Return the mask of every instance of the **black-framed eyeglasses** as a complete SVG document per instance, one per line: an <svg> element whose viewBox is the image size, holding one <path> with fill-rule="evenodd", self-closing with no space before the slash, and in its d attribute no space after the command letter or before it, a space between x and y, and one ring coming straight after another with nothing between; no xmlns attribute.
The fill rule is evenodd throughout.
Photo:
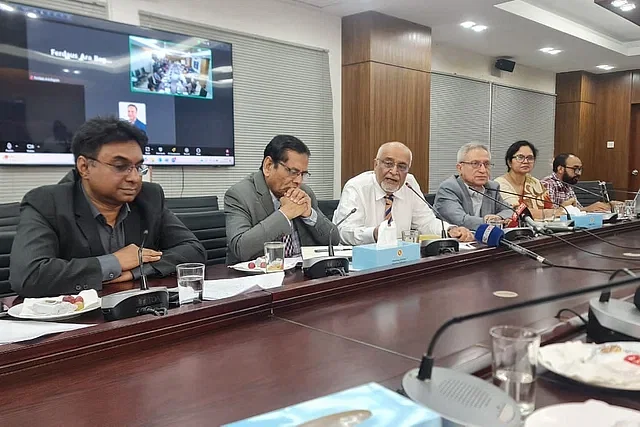
<svg viewBox="0 0 640 427"><path fill-rule="evenodd" d="M390 160L385 160L375 159L378 161L382 164L385 169L389 169L390 170L396 167L399 172L404 173L408 172L409 168L409 165L405 163L395 163L394 161Z"/></svg>
<svg viewBox="0 0 640 427"><path fill-rule="evenodd" d="M565 169L570 169L574 171L574 173L579 174L581 174L583 171L583 167L576 166L570 167L569 166L565 166Z"/></svg>
<svg viewBox="0 0 640 427"><path fill-rule="evenodd" d="M512 157L512 159L514 159L520 163L524 163L525 161L529 163L531 163L535 162L536 159L535 156L531 155L532 156L525 156L521 154L519 154Z"/></svg>
<svg viewBox="0 0 640 427"><path fill-rule="evenodd" d="M300 177L304 180L310 177L310 173L307 171L300 171L296 169L293 169L289 167L281 161L277 162L282 166L283 166L289 175L290 176L295 178Z"/></svg>
<svg viewBox="0 0 640 427"><path fill-rule="evenodd" d="M475 161L467 162L463 161L459 163L469 165L475 170L480 169L481 166L484 166L485 169L490 169L494 166L493 163L489 162L485 162Z"/></svg>
<svg viewBox="0 0 640 427"><path fill-rule="evenodd" d="M101 161L95 158L85 156L86 158L97 162L104 165L108 166L114 170L117 174L122 175L128 175L135 169L139 175L143 176L147 174L150 168L147 165L141 164L136 165L128 163L122 164L114 164L106 162Z"/></svg>

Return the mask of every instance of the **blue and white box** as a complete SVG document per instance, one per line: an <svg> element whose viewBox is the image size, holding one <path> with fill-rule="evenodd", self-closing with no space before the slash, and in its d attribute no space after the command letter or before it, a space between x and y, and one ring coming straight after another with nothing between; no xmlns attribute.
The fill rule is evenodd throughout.
<svg viewBox="0 0 640 427"><path fill-rule="evenodd" d="M398 245L393 247L388 247L378 248L376 243L352 247L352 265L354 270L364 270L372 268L398 264L410 261L420 260L420 245L417 243L398 241Z"/></svg>
<svg viewBox="0 0 640 427"><path fill-rule="evenodd" d="M376 383L370 383L264 414L230 424L222 427L294 427L314 421L313 425L357 425L361 427L442 427L441 417L436 413Z"/></svg>
<svg viewBox="0 0 640 427"><path fill-rule="evenodd" d="M600 213L587 213L584 215L572 215L571 218L574 222L574 228L578 229L579 228L594 229L603 227L603 220L604 216ZM564 215L560 218L564 221L568 220L567 219L566 215Z"/></svg>

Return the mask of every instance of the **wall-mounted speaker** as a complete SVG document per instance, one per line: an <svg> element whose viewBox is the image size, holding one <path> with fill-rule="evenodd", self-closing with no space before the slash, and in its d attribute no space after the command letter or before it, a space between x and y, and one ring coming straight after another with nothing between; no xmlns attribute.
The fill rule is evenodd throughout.
<svg viewBox="0 0 640 427"><path fill-rule="evenodd" d="M513 72L514 68L515 68L516 62L506 59L500 58L496 60L495 67L500 70L509 72Z"/></svg>

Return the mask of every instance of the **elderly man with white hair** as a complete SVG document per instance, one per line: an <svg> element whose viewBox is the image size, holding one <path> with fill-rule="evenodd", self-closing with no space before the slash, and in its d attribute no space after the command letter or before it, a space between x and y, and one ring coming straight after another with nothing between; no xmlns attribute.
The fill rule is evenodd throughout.
<svg viewBox="0 0 640 427"><path fill-rule="evenodd" d="M481 144L470 143L461 147L457 154L457 169L460 175L453 175L441 183L436 195L434 207L442 216L447 221L475 230L482 224L491 220L500 221L511 218L513 212L503 200L500 194L500 185L496 182L490 180L491 160L491 155L487 147Z"/></svg>
<svg viewBox="0 0 640 427"><path fill-rule="evenodd" d="M365 172L351 179L345 184L340 201L333 218L336 225L349 214L354 207L358 209L338 227L342 241L347 244L354 245L374 243L378 238L378 226L385 220L392 218L396 225L398 235L400 239L402 231L417 230L422 234L440 235L443 224L421 198L404 185L408 183L418 194L422 194L419 185L413 175L409 174L412 158L411 150L400 142L388 142L381 146L374 161L374 170ZM443 222L444 226L450 237L456 238L462 241L473 241L473 235L468 229Z"/></svg>

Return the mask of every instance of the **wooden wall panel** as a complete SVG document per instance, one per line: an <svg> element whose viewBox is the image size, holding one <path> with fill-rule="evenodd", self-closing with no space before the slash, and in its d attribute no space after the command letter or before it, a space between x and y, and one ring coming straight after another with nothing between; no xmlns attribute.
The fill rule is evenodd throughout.
<svg viewBox="0 0 640 427"><path fill-rule="evenodd" d="M365 62L370 60L371 54L371 34L373 23L373 15L370 13L361 13L355 15L347 16L342 19L342 66Z"/></svg>
<svg viewBox="0 0 640 427"><path fill-rule="evenodd" d="M628 180L629 166L629 156L630 144L629 140L631 107L631 92L632 72L621 72L609 74L599 75L596 80L597 84L596 93L596 128L593 155L598 160L594 164L594 175L602 180L613 181L614 188L626 188ZM606 149L606 141L615 141L615 149Z"/></svg>
<svg viewBox="0 0 640 427"><path fill-rule="evenodd" d="M630 130L630 140L629 171L634 170L632 169L640 170L640 104L634 104L631 109ZM640 187L640 175L634 176L629 172L627 189L630 191L637 191ZM631 198L629 195L627 198Z"/></svg>
<svg viewBox="0 0 640 427"><path fill-rule="evenodd" d="M580 132L580 102L571 102L556 104L555 134L554 155L561 153L573 152L576 150Z"/></svg>
<svg viewBox="0 0 640 427"><path fill-rule="evenodd" d="M390 66L383 64L373 63L371 77L373 90L371 96L372 113L371 128L371 140L375 148L387 141L399 141L404 143L412 150L413 158L411 171L418 181L422 188L427 188L429 157L430 91L430 73L403 68Z"/></svg>
<svg viewBox="0 0 640 427"><path fill-rule="evenodd" d="M632 78L632 90L631 101L633 104L640 103L640 71L636 70L637 71L633 71Z"/></svg>
<svg viewBox="0 0 640 427"><path fill-rule="evenodd" d="M370 87L371 63L366 62L342 67L342 73L342 186L349 179L359 173L372 168L377 148L374 143L370 141L371 117Z"/></svg>
<svg viewBox="0 0 640 427"><path fill-rule="evenodd" d="M556 76L556 103L561 104L559 103L580 102L581 100L581 76L582 72L559 73Z"/></svg>

